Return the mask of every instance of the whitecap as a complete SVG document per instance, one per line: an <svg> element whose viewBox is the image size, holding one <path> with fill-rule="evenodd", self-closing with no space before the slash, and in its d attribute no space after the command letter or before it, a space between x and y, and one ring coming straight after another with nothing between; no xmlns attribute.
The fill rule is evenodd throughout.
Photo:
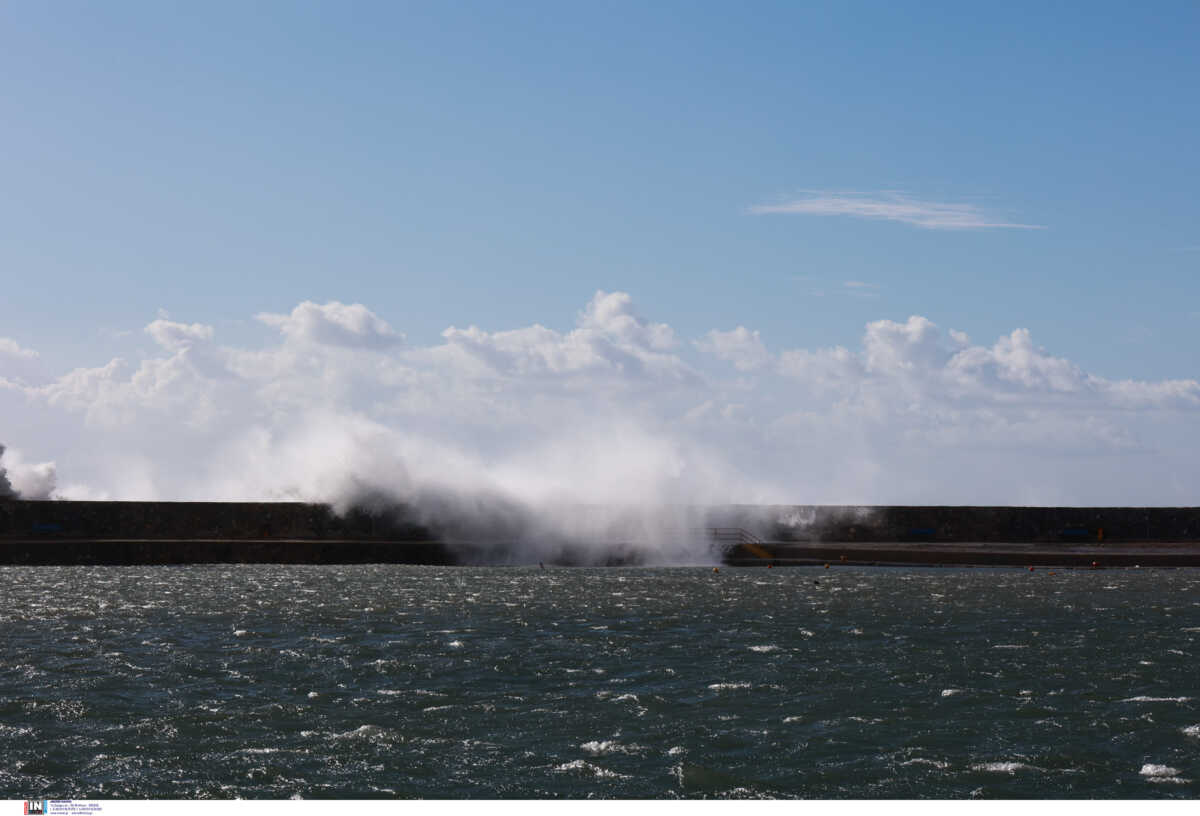
<svg viewBox="0 0 1200 816"><path fill-rule="evenodd" d="M580 748L586 752L595 756L616 753L623 753L628 754L637 753L645 749L641 746L637 745L625 745L612 740L605 740L599 741L593 740L580 745Z"/></svg>
<svg viewBox="0 0 1200 816"><path fill-rule="evenodd" d="M1023 649L1028 648L1028 644L998 644L991 647L994 649Z"/></svg>
<svg viewBox="0 0 1200 816"><path fill-rule="evenodd" d="M1200 737L1200 725L1193 725L1182 728L1181 730L1186 736L1193 737Z"/></svg>
<svg viewBox="0 0 1200 816"><path fill-rule="evenodd" d="M572 772L587 774L600 778L628 778L626 775L620 774L593 764L583 760L579 759L564 763L554 768L554 771L559 773Z"/></svg>
<svg viewBox="0 0 1200 816"><path fill-rule="evenodd" d="M963 689L954 688L948 688L941 690L940 695L943 698L952 696L963 693Z"/></svg>
<svg viewBox="0 0 1200 816"><path fill-rule="evenodd" d="M768 644L766 645L757 645L748 647L750 651L761 653L767 653L781 650L779 646L772 644Z"/></svg>
<svg viewBox="0 0 1200 816"><path fill-rule="evenodd" d="M746 689L751 687L750 682L740 681L739 682L719 683L710 684L707 688L716 691L722 691L740 689Z"/></svg>
<svg viewBox="0 0 1200 816"><path fill-rule="evenodd" d="M1179 770L1165 765L1159 764L1146 763L1140 769L1139 774L1143 776L1150 777L1173 778L1179 775Z"/></svg>
<svg viewBox="0 0 1200 816"><path fill-rule="evenodd" d="M1173 702L1180 703L1189 701L1193 698L1187 696L1171 697L1157 697L1142 695L1123 699L1119 702Z"/></svg>
<svg viewBox="0 0 1200 816"><path fill-rule="evenodd" d="M333 739L338 740L361 739L370 739L383 736L389 733L388 730L375 725L365 724L351 731L332 735Z"/></svg>
<svg viewBox="0 0 1200 816"><path fill-rule="evenodd" d="M977 771L1014 774L1018 771L1031 770L1042 770L1022 762L1012 761L1003 761L1001 762L993 762L973 764L970 769Z"/></svg>
<svg viewBox="0 0 1200 816"><path fill-rule="evenodd" d="M461 648L463 645L463 641L455 640L448 643L448 646L452 648Z"/></svg>
<svg viewBox="0 0 1200 816"><path fill-rule="evenodd" d="M939 769L945 769L949 767L949 763L947 762L923 758L914 758L900 763L901 766L925 765Z"/></svg>

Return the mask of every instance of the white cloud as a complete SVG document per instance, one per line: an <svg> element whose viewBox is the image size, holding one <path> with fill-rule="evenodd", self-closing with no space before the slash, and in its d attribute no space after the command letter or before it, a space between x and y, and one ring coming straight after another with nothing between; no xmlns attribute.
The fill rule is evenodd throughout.
<svg viewBox="0 0 1200 816"><path fill-rule="evenodd" d="M30 349L23 348L15 341L9 338L0 337L0 355L6 355L12 357L30 360L38 358L38 353Z"/></svg>
<svg viewBox="0 0 1200 816"><path fill-rule="evenodd" d="M510 376L589 375L622 381L661 377L671 381L690 381L696 376L689 366L669 352L678 342L667 324L651 323L638 316L628 294L598 291L577 318L577 328L565 334L537 325L521 329L490 333L473 326L464 329L450 328L443 333L449 347L438 351L440 357L452 356L469 364L475 372Z"/></svg>
<svg viewBox="0 0 1200 816"><path fill-rule="evenodd" d="M384 321L361 304L344 304L335 300L321 306L308 300L298 305L288 315L261 313L255 316L259 321L279 329L291 340L322 345L380 349L391 347L403 342L403 335L397 333Z"/></svg>
<svg viewBox="0 0 1200 816"><path fill-rule="evenodd" d="M284 338L253 348L225 346L210 326L156 320L145 331L155 344L144 360L75 369L37 386L8 380L0 392L7 440L41 460L56 461L57 494L78 497L228 499L272 497L339 500L371 490L458 507L510 502L533 507L562 526L571 519L555 507L601 502L700 504L724 502L1194 504L1200 468L1200 383L1192 379L1108 380L1038 346L1029 331L1018 328L982 345L919 316L870 322L855 347L769 349L758 332L742 325L680 343L670 326L640 316L628 294L599 292L582 308L569 332L538 325L492 330L451 328L433 345L412 348L366 307L300 305L288 316L275 316ZM26 484L48 484L35 468L19 474Z"/></svg>
<svg viewBox="0 0 1200 816"><path fill-rule="evenodd" d="M777 203L752 206L748 210L754 214L782 214L836 216L848 216L867 219L896 221L927 229L954 230L1000 228L1041 229L1045 227L1013 222L989 215L973 204L924 201L895 192L862 193L809 192L799 197Z"/></svg>
<svg viewBox="0 0 1200 816"><path fill-rule="evenodd" d="M743 326L739 326L733 330L725 332L710 330L701 340L695 341L696 347L706 353L712 354L723 360L733 363L739 370L748 371L760 368L768 364L770 356L757 331L751 331Z"/></svg>
<svg viewBox="0 0 1200 816"><path fill-rule="evenodd" d="M161 318L152 322L145 327L145 332L151 336L160 346L169 351L178 351L211 340L213 336L213 327L199 323L185 324L174 322Z"/></svg>

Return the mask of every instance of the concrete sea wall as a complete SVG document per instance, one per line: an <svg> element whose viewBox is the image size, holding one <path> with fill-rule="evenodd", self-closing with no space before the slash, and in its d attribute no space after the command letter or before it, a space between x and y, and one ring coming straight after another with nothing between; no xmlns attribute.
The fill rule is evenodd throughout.
<svg viewBox="0 0 1200 816"><path fill-rule="evenodd" d="M762 540L784 542L882 542L1073 543L1200 542L1200 507L1025 507L1003 506L736 506L712 510L713 526L744 528Z"/></svg>
<svg viewBox="0 0 1200 816"><path fill-rule="evenodd" d="M702 509L707 527L680 534L708 537L727 564L879 563L1054 564L1200 565L1200 508L730 506ZM0 564L341 563L409 563L446 564L494 561L504 542L462 541L447 544L436 531L411 520L400 507L377 513L358 510L339 515L326 505L291 503L1 501L0 506ZM611 551L600 563L638 563L638 542L612 542Z"/></svg>
<svg viewBox="0 0 1200 816"><path fill-rule="evenodd" d="M453 555L431 531L396 514L374 514L359 510L340 515L327 505L294 503L1 501L0 502L0 563L18 564L331 563L456 563Z"/></svg>

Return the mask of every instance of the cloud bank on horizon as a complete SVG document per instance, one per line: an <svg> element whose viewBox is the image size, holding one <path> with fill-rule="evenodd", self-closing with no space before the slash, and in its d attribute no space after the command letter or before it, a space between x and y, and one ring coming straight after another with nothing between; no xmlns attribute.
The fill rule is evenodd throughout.
<svg viewBox="0 0 1200 816"><path fill-rule="evenodd" d="M569 332L534 325L509 329L447 328L440 343L417 347L366 305L304 302L288 313L255 316L279 335L259 348L224 345L214 327L159 318L144 327L152 351L136 364L123 359L61 373L43 371L37 353L0 338L0 413L9 419L3 463L12 488L27 497L206 500L295 499L348 503L369 492L402 500L434 490L462 497L496 496L534 508L565 504L719 504L728 503L1193 505L1200 480L1200 383L1192 379L1110 381L1040 348L1024 328L981 344L919 316L868 323L859 348L774 349L751 327L717 328L689 341L639 313L628 293L600 291L582 308Z"/></svg>

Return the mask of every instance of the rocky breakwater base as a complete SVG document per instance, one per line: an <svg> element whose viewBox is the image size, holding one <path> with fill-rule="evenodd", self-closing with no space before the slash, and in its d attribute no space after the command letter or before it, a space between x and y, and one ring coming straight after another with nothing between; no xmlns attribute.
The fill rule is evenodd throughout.
<svg viewBox="0 0 1200 816"><path fill-rule="evenodd" d="M543 552L546 565L632 565L644 563L651 543L624 538L583 544L563 542L536 550L519 546L527 528L517 521L473 528L417 523L405 507L337 513L328 505L296 503L27 501L0 499L0 564L61 565L111 564L282 563L522 564L521 552ZM1094 567L1200 566L1200 508L1159 508L790 506L691 507L698 526L666 533L695 545L675 550L702 553L731 566L868 565L980 565Z"/></svg>
<svg viewBox="0 0 1200 816"><path fill-rule="evenodd" d="M711 516L715 539L726 541L724 562L737 566L838 565L973 565L1094 568L1200 566L1200 507L1136 507L885 506L744 506L720 509Z"/></svg>

